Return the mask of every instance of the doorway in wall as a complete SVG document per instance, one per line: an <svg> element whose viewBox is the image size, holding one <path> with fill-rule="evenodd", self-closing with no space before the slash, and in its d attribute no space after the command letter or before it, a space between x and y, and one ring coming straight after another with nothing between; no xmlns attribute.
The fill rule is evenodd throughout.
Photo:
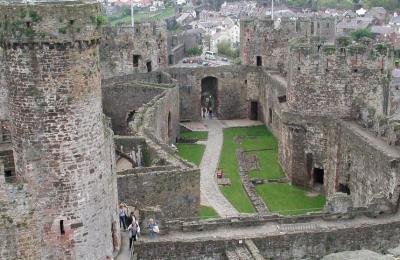
<svg viewBox="0 0 400 260"><path fill-rule="evenodd" d="M253 120L258 120L258 103L259 102L251 101L250 106L250 119Z"/></svg>

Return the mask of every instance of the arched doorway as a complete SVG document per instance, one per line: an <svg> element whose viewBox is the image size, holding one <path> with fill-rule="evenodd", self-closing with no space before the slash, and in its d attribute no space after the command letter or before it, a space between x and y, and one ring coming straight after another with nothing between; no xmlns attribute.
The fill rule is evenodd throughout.
<svg viewBox="0 0 400 260"><path fill-rule="evenodd" d="M206 77L201 80L201 107L204 107L212 110L214 116L218 115L217 114L218 102L218 79L214 77L210 76Z"/></svg>

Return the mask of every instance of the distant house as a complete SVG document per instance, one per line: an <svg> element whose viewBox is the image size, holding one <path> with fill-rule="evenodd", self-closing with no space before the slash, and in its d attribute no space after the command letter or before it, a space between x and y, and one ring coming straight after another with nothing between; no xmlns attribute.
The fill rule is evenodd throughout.
<svg viewBox="0 0 400 260"><path fill-rule="evenodd" d="M182 25L187 25L191 23L195 18L195 13L194 15L191 11L190 13L183 13L176 19L177 23L181 24Z"/></svg>
<svg viewBox="0 0 400 260"><path fill-rule="evenodd" d="M353 31L360 29L369 28L373 25L374 25L374 18L370 17L364 17L348 18L346 17L336 25L337 34L342 36L346 35L350 35Z"/></svg>
<svg viewBox="0 0 400 260"><path fill-rule="evenodd" d="M384 25L386 21L387 15L387 11L382 7L372 7L365 15L365 17L371 17L375 19L376 19L378 25Z"/></svg>

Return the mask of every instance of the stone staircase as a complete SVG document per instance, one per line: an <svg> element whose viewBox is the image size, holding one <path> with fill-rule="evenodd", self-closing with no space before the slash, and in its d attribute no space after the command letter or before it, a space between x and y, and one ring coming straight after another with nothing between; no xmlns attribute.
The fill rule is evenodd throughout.
<svg viewBox="0 0 400 260"><path fill-rule="evenodd" d="M226 250L225 254L227 259L230 260L264 260L264 258L260 253L257 247L252 240L248 239L244 241L244 243L233 248Z"/></svg>

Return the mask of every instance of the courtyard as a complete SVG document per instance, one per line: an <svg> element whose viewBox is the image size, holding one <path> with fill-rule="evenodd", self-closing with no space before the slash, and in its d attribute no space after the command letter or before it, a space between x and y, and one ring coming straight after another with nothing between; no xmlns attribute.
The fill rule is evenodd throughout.
<svg viewBox="0 0 400 260"><path fill-rule="evenodd" d="M222 129L223 135L222 134L223 143L217 164L219 168L223 170L224 176L231 185L218 186L221 192L238 213L255 213L256 209L244 187L244 183L240 174L239 164L237 154L238 149L243 155L245 168L247 168L245 173L253 183L259 183L254 185L257 195L262 199L266 206L268 211L279 213L283 215L295 215L322 210L325 204L325 196L317 193L308 191L301 187L291 185L286 178L278 162L278 141L268 129L263 125L244 127L231 127L229 125ZM201 167L201 161L207 144L207 132L203 131L181 132L181 140L189 141L193 143L177 143L178 154L183 158ZM205 218L219 216L210 205L202 205L200 217ZM212 176L212 181L216 182L216 177ZM214 156L218 155L218 151L214 151Z"/></svg>

